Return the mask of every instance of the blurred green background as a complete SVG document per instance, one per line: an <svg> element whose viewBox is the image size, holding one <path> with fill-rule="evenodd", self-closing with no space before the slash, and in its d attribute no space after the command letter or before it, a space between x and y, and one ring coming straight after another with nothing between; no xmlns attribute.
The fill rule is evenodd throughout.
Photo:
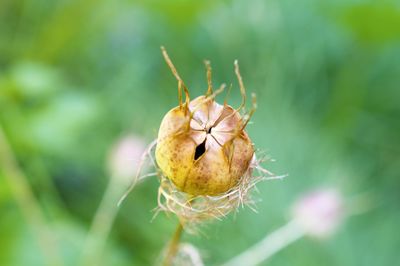
<svg viewBox="0 0 400 266"><path fill-rule="evenodd" d="M304 238L273 257L264 265L394 265L399 262L400 236L397 232L400 221L400 5L398 1L330 0L326 1L308 0L229 0L221 1L147 0L136 1L86 0L38 1L0 0L0 125L4 134L0 149L0 265L45 265L46 261L35 232L42 219L35 219L36 212L21 180L27 181L57 244L50 246L59 253L48 250L51 256L61 258L63 265L78 265L89 227L110 178L107 163L108 154L118 139L127 134L141 136L147 144L156 137L160 121L167 110L177 105L177 84L161 56L159 45L164 45L193 96L201 95L207 89L203 59L211 59L215 87L223 82L234 84L230 99L231 104L238 107L240 96L233 70L233 61L238 58L247 91L257 93L259 106L248 131L257 148L267 152L277 162L264 164L266 168L280 174L290 174L284 181L263 182L259 186L258 214L246 208L224 220L211 223L204 227L199 235L184 235L184 241L195 244L201 253L206 265L218 265L255 243L290 219L290 207L299 195L315 187L337 187L348 199L367 192L374 207L365 213L350 217L332 237L324 241ZM102 265L152 265L171 236L177 220L162 213L151 221L157 202L158 179L154 177L137 186L120 208L101 258ZM16 173L12 157L17 160L19 169Z"/></svg>

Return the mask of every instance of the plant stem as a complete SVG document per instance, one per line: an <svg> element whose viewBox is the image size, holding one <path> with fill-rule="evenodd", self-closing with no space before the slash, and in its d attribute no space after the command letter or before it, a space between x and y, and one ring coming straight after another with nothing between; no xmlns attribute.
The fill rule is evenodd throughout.
<svg viewBox="0 0 400 266"><path fill-rule="evenodd" d="M29 225L31 226L34 232L47 264L52 266L57 265L63 265L61 257L59 255L57 248L56 238L46 220L39 203L36 198L30 186L24 173L18 165L17 160L5 134L0 124L0 169L4 176L8 182L17 203Z"/></svg>
<svg viewBox="0 0 400 266"><path fill-rule="evenodd" d="M115 203L118 199L125 188L125 187L117 182L112 177L107 187L104 195L102 199L99 207L94 217L89 231L84 245L81 261L81 265L100 265L101 257L109 234L112 228L113 224L118 212L118 208Z"/></svg>
<svg viewBox="0 0 400 266"><path fill-rule="evenodd" d="M257 265L269 258L281 250L297 240L303 236L304 234L303 230L294 219L288 223L266 236L262 240L232 259L222 265L223 266L240 266L244 265L251 266Z"/></svg>
<svg viewBox="0 0 400 266"><path fill-rule="evenodd" d="M165 266L171 266L174 259L177 253L178 252L180 239L182 235L183 229L182 223L180 221L173 236L167 248L166 254L162 265Z"/></svg>

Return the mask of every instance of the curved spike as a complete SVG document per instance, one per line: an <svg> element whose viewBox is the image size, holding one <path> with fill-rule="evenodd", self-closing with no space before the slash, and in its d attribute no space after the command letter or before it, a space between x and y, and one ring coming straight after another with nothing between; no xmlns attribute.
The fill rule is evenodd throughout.
<svg viewBox="0 0 400 266"><path fill-rule="evenodd" d="M252 107L248 113L242 118L241 123L238 123L235 129L233 130L232 131L232 139L240 135L247 125L257 108L256 98L256 94L254 93L252 93ZM237 113L237 110L236 110L232 114Z"/></svg>
<svg viewBox="0 0 400 266"><path fill-rule="evenodd" d="M241 104L238 109L238 111L242 109L245 105L246 101L246 91L243 82L240 72L239 67L238 60L235 60L234 63L235 69L235 73L237 77L239 84L241 94L242 98L242 100Z"/></svg>
<svg viewBox="0 0 400 266"><path fill-rule="evenodd" d="M212 70L211 65L209 60L204 60L204 63L206 68L207 74L207 78L208 88L206 93L206 97L207 96L211 95L213 91L212 84Z"/></svg>
<svg viewBox="0 0 400 266"><path fill-rule="evenodd" d="M182 106L182 93L181 91L183 87L183 89L185 93L185 99L186 107L187 107L190 100L189 92L185 84L179 75L168 54L164 46L161 46L162 53L167 64L171 70L173 74L178 81L178 92L179 104L181 108Z"/></svg>
<svg viewBox="0 0 400 266"><path fill-rule="evenodd" d="M227 104L228 98L229 98L232 87L233 86L232 83L231 83L227 91L224 101L224 106L228 105Z"/></svg>
<svg viewBox="0 0 400 266"><path fill-rule="evenodd" d="M247 115L247 117L243 124L242 129L243 130L247 125L255 111L256 111L257 107L256 94L254 93L251 94L252 98L252 107Z"/></svg>
<svg viewBox="0 0 400 266"><path fill-rule="evenodd" d="M178 81L178 99L180 108L182 108L182 87L183 85L181 81Z"/></svg>

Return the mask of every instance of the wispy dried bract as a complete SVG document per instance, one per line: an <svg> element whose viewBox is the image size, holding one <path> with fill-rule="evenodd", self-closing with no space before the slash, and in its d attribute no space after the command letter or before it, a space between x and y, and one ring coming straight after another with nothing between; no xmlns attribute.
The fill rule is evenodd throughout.
<svg viewBox="0 0 400 266"><path fill-rule="evenodd" d="M241 207L247 206L255 211L255 200L251 193L255 187L257 183L264 180L280 179L285 176L277 176L260 166L260 161L254 156L248 169L241 179L238 184L227 192L216 196L192 196L179 190L168 178L160 173L160 185L158 193L158 205L157 212L163 211L177 215L181 222L185 225L187 229L196 229L196 225L202 222L213 219L221 219L232 211L236 211Z"/></svg>
<svg viewBox="0 0 400 266"><path fill-rule="evenodd" d="M286 177L282 175L278 176L259 165L268 160L264 158L258 159L254 156L248 169L242 177L237 185L225 193L215 196L194 196L181 191L173 184L171 180L164 176L154 160L154 154L157 143L155 139L148 147L142 157L141 165L150 165L157 170L150 173L142 173L143 169L150 169L147 167L139 169L137 176L133 181L130 190L121 198L120 202L124 199L137 183L142 180L152 176L158 176L160 184L158 191L158 205L155 210L157 214L162 211L177 215L180 221L184 224L186 229L191 229L196 233L196 228L200 223L214 219L221 219L232 211L237 211L241 208L247 206L255 211L256 196L252 195L256 188L256 184L261 181L277 179L281 179Z"/></svg>

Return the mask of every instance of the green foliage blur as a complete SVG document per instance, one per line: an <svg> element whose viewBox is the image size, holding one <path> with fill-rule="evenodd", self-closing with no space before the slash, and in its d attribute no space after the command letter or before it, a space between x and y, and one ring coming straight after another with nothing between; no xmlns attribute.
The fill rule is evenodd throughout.
<svg viewBox="0 0 400 266"><path fill-rule="evenodd" d="M400 220L400 5L398 1L338 0L252 0L196 1L174 0L120 0L62 0L58 1L0 0L0 126L22 173L29 185L56 237L58 250L64 265L78 265L87 233L110 178L107 166L108 155L114 144L124 135L135 134L148 143L156 137L160 121L166 112L177 104L177 83L162 58L159 46L164 45L194 98L207 90L203 59L211 60L215 87L223 82L234 84L229 100L234 107L240 103L240 95L233 69L233 61L238 58L247 91L257 93L258 107L248 131L257 148L266 152L277 161L263 166L278 174L290 174L285 180L264 182L258 185L258 213L245 208L221 221L215 221L205 226L198 235L185 235L183 241L195 244L201 253L206 265L218 265L244 250L290 219L290 208L297 197L311 189L321 187L338 188L349 201L358 195L368 195L372 207L366 211L348 218L332 237L323 241L306 237L290 246L262 265L395 265L399 260L400 236L397 231ZM177 219L161 213L152 221L157 201L158 179L154 177L137 186L120 208L101 258L102 265L153 265L173 233ZM9 172L3 167L0 171L0 265L46 265L32 225L24 214L7 176ZM0 160L6 159L5 151L0 146Z"/></svg>

